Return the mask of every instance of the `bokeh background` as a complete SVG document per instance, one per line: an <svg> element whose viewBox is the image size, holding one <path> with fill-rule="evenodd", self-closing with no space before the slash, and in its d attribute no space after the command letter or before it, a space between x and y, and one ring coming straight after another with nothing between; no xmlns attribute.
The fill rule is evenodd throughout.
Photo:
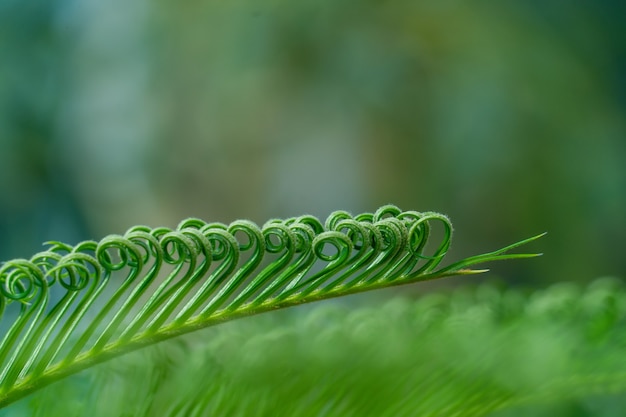
<svg viewBox="0 0 626 417"><path fill-rule="evenodd" d="M547 230L550 234L530 248L547 254L538 260L508 262L494 266L494 272L514 285L541 286L554 281L588 281L601 276L626 276L626 32L623 28L626 3L617 0L525 1L424 1L250 0L169 2L157 0L0 0L0 259L27 257L40 250L42 241L59 240L71 243L121 232L135 224L174 226L187 216L227 222L243 217L262 223L268 218L309 213L324 217L333 210L370 211L391 202L405 209L442 211L452 218L456 230L452 258L458 258L490 250Z"/></svg>

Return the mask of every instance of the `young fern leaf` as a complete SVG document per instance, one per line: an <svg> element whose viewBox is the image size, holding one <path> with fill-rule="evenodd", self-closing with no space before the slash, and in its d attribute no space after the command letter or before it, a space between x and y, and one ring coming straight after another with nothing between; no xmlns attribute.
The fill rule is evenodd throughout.
<svg viewBox="0 0 626 417"><path fill-rule="evenodd" d="M5 336L0 343L0 408L59 379L129 351L224 321L303 303L365 291L453 275L484 272L467 268L479 263L504 259L532 257L539 254L506 254L511 249L537 239L540 235L493 252L468 258L437 270L450 245L453 226L446 216L432 212L402 211L394 206L383 206L375 212L354 216L342 211L333 212L323 224L313 216L268 221L262 228L249 221L236 221L228 225L187 218L175 230L135 226L122 236L109 236L99 242L87 241L74 246L51 241L49 248L28 260L20 259L7 262L0 267L0 315ZM443 229L443 237L429 256L425 252L432 230L438 222Z"/></svg>

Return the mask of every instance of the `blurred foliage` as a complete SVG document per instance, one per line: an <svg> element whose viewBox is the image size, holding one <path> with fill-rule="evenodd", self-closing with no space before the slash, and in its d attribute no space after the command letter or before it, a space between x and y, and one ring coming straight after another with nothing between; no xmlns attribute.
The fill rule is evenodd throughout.
<svg viewBox="0 0 626 417"><path fill-rule="evenodd" d="M434 293L413 301L400 297L382 303L364 295L352 299L358 307L329 302L234 321L153 346L106 363L56 383L0 411L0 415L59 416L251 416L362 416L521 417L525 416L610 417L622 414L625 404L626 370L623 354L626 331L626 293L621 282L611 279L598 280L587 286L557 284L545 290L527 293L516 290L502 291L488 285L446 293Z"/></svg>
<svg viewBox="0 0 626 417"><path fill-rule="evenodd" d="M122 231L134 224L171 225L187 215L224 221L242 217L257 221L274 216L285 217L305 212L323 217L335 208L363 212L388 202L416 210L435 210L448 214L466 237L455 244L456 257L487 251L519 238L546 230L545 258L539 262L503 265L497 271L509 280L532 284L568 279L583 281L606 274L623 275L626 267L623 249L626 245L626 117L626 34L621 27L626 5L615 0L558 2L368 1L196 1L183 4L157 1L0 1L0 259L29 255L47 238L74 242Z"/></svg>

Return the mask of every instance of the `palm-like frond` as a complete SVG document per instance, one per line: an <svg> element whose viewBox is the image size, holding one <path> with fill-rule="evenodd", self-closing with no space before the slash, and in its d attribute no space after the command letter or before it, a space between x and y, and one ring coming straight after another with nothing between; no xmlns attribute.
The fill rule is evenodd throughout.
<svg viewBox="0 0 626 417"><path fill-rule="evenodd" d="M0 411L0 415L38 417L193 417L214 416L305 417L484 417L621 416L626 406L626 365L623 354L626 331L626 290L621 280L604 278L585 286L563 283L539 290L499 289L489 284L432 292L417 298L364 296L347 303L327 303L236 320L133 352L60 381Z"/></svg>
<svg viewBox="0 0 626 417"><path fill-rule="evenodd" d="M229 225L186 219L176 229L135 227L122 236L109 236L99 242L89 241L72 246L53 241L47 250L27 259L9 261L0 267L0 312L5 335L0 345L0 406L10 403L56 380L126 352L230 319L327 298L457 274L470 274L484 271L467 269L471 265L493 260L530 257L536 254L506 254L508 250L535 239L540 235L491 253L474 257L437 269L450 245L452 227L447 217L433 212L403 212L395 206L384 206L375 212L352 216L345 212L333 212L324 223L312 216L269 221L261 228L248 221L235 221ZM436 244L430 241L431 233L438 222L441 230L441 240Z"/></svg>

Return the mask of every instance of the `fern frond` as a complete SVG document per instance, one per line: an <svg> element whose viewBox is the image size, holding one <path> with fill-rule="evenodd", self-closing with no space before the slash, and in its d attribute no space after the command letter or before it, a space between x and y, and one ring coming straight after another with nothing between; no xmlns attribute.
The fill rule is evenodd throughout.
<svg viewBox="0 0 626 417"><path fill-rule="evenodd" d="M375 212L354 216L342 211L332 213L323 223L313 216L268 221L262 228L249 221L236 221L228 225L187 218L174 230L163 228L133 227L124 236L109 236L98 242L89 241L73 246L50 241L48 249L28 259L8 261L0 267L0 314L5 335L0 344L0 407L8 404L52 382L106 360L157 342L231 319L322 299L452 275L480 272L466 269L472 265L493 260L534 256L536 254L506 255L507 251L538 236L500 250L461 261L437 270L450 245L453 226L446 216L431 212L403 212L395 206L384 206ZM437 223L441 226L442 238L429 253L431 232Z"/></svg>

